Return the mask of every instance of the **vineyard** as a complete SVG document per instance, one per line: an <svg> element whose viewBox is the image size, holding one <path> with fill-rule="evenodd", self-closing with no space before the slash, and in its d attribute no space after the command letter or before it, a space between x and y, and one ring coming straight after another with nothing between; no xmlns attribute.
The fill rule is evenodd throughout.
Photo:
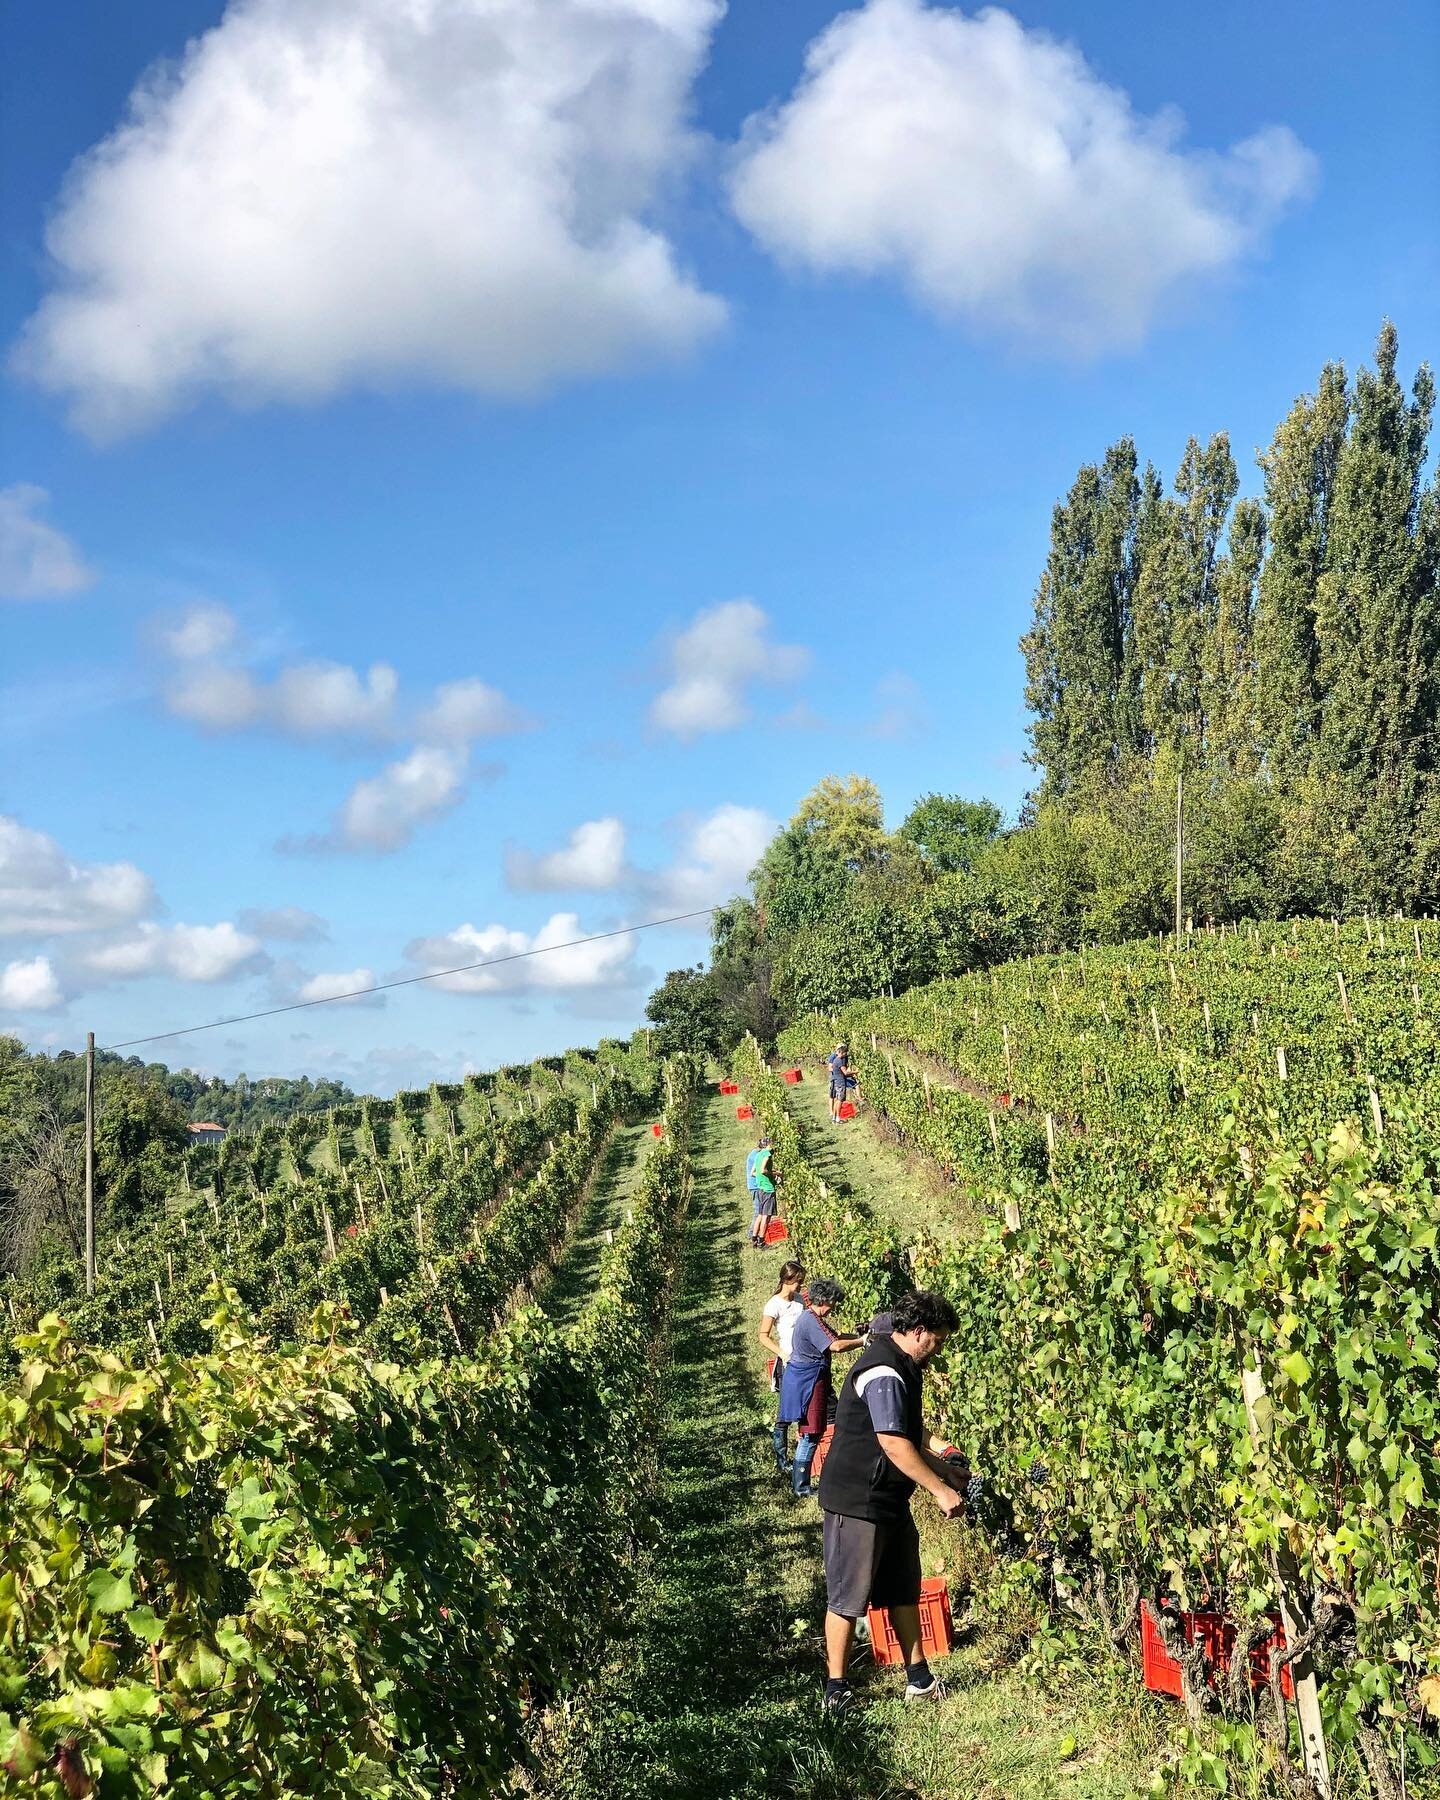
<svg viewBox="0 0 1440 1800"><path fill-rule="evenodd" d="M896 1140L924 1154L981 1204L982 1228L962 1242L908 1241L851 1203L840 1206L808 1168L779 1082L751 1046L740 1068L780 1152L790 1213L807 1256L832 1268L870 1305L912 1277L951 1295L963 1318L940 1385L943 1429L968 1448L1006 1503L1032 1575L1121 1647L1133 1644L1141 1599L1228 1612L1261 1639L1277 1602L1277 1568L1288 1568L1333 1747L1356 1750L1375 1793L1387 1798L1435 1760L1430 1720L1440 1706L1440 1468L1436 1057L1440 931L1432 924L1363 921L1192 933L1185 941L1042 958L864 1003L781 1034L782 1055L812 1057L846 1035L862 1093ZM1197 1660L1181 1658L1193 1715L1213 1704ZM1253 1722L1288 1756L1273 1704Z"/></svg>
<svg viewBox="0 0 1440 1800"><path fill-rule="evenodd" d="M789 1085L752 1037L734 1055L735 1099L691 1058L654 1058L646 1037L292 1121L193 1152L166 1209L106 1238L93 1297L71 1263L47 1260L7 1285L6 1402L0 1457L0 1786L39 1795L829 1794L1050 1792L1054 1768L1010 1789L957 1777L895 1785L910 1723L829 1738L813 1701L815 1652L790 1621L813 1606L813 1532L771 1576L746 1567L768 1435L751 1322L769 1267L742 1257L740 1101L773 1140L790 1247L847 1287L846 1316L861 1322L915 1283L948 1293L963 1321L929 1387L939 1423L981 1473L973 1529L991 1545L972 1616L1024 1615L1130 1676L1144 1607L1181 1669L1164 1784L1306 1793L1291 1693L1313 1673L1337 1796L1434 1795L1440 1655L1440 1276L1436 1203L1440 925L1369 921L1253 926L1017 962L807 1019L778 1042L809 1086ZM860 1087L863 1131L895 1166L924 1167L943 1196L921 1222L837 1182L811 1098L823 1056L843 1034ZM1229 1615L1247 1650L1269 1638L1282 1603L1295 1635L1265 1681L1211 1680L1174 1607ZM1140 1791L1122 1774L1077 1794Z"/></svg>
<svg viewBox="0 0 1440 1800"><path fill-rule="evenodd" d="M63 1305L52 1281L18 1285L6 1299L18 1326L0 1462L0 1672L4 1709L0 1760L16 1791L60 1794L314 1794L491 1792L520 1758L531 1710L573 1682L623 1598L653 1469L633 1448L653 1434L661 1384L652 1346L664 1337L675 1249L686 1202L691 1069L626 1051L399 1101L225 1145L207 1190L174 1219L113 1247L92 1300ZM534 1304L619 1119L657 1107L660 1131L578 1316L562 1331Z"/></svg>

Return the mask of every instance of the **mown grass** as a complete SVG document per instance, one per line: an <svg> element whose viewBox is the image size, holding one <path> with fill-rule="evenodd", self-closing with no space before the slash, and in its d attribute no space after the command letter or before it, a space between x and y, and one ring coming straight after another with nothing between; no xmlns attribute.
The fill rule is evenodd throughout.
<svg viewBox="0 0 1440 1800"><path fill-rule="evenodd" d="M975 1218L974 1205L962 1190L946 1183L932 1163L918 1155L910 1155L881 1137L875 1116L866 1108L855 1118L833 1126L828 1121L828 1100L823 1075L806 1066L803 1081L786 1092L787 1107L801 1129L807 1160L834 1191L862 1199L876 1216L898 1227L907 1239L923 1232L941 1238L969 1229Z"/></svg>
<svg viewBox="0 0 1440 1800"><path fill-rule="evenodd" d="M578 1223L549 1282L545 1285L541 1297L548 1313L561 1325L573 1323L594 1288L607 1235L620 1221L638 1185L653 1138L648 1124L619 1126L610 1140Z"/></svg>
<svg viewBox="0 0 1440 1800"><path fill-rule="evenodd" d="M1082 1800L1123 1800L1142 1791L1157 1748L1154 1727L1138 1705L1127 1710L1104 1680L1079 1679L1048 1695L1012 1671L991 1674L983 1646L968 1646L941 1664L953 1697L937 1708L904 1705L895 1672L877 1669L862 1648L852 1671L862 1702L848 1718L832 1721L820 1710L823 1597L818 1507L794 1499L773 1473L768 1435L773 1409L755 1330L785 1245L758 1255L747 1248L743 1160L752 1139L724 1100L703 1102L695 1136L696 1186L675 1318L662 1502L656 1543L646 1559L629 1629L570 1720L554 1729L534 1790L560 1800L641 1800L642 1796L727 1800L774 1795L803 1800L1029 1800L1059 1794ZM926 1528L927 1555L944 1553L947 1530L933 1513Z"/></svg>

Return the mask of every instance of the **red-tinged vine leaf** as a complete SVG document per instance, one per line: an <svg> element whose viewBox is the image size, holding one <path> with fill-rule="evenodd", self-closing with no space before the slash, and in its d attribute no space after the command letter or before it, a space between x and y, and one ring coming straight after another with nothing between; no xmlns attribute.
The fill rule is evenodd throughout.
<svg viewBox="0 0 1440 1800"><path fill-rule="evenodd" d="M55 1757L55 1768L67 1794L74 1800L82 1800L93 1792L93 1784L77 1747L71 1740L59 1745Z"/></svg>

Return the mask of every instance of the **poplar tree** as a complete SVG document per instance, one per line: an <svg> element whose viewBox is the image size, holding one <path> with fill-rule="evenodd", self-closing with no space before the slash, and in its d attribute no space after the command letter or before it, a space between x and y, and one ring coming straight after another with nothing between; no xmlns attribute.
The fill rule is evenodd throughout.
<svg viewBox="0 0 1440 1800"><path fill-rule="evenodd" d="M1239 482L1227 434L1219 433L1203 448L1191 437L1175 480L1175 497L1164 504L1147 535L1134 603L1135 639L1139 659L1142 716L1151 744L1181 750L1194 767L1203 762L1206 739L1204 649L1218 618L1217 555L1228 512Z"/></svg>
<svg viewBox="0 0 1440 1800"><path fill-rule="evenodd" d="M1115 763L1129 731L1122 694L1138 491L1135 446L1127 437L1110 448L1102 465L1086 464L1052 516L1049 553L1034 601L1034 626L1021 641L1027 668L1026 701L1034 715L1032 761L1043 770L1047 791L1068 792Z"/></svg>
<svg viewBox="0 0 1440 1800"><path fill-rule="evenodd" d="M1323 369L1316 393L1299 397L1278 429L1270 448L1260 456L1268 521L1268 552L1261 572L1255 610L1254 643L1260 742L1264 766L1281 783L1309 770L1318 733L1320 692L1315 624L1316 593L1324 562L1336 466L1344 440L1349 407L1346 374L1342 364L1330 363Z"/></svg>
<svg viewBox="0 0 1440 1800"><path fill-rule="evenodd" d="M1235 507L1228 534L1228 549L1215 568L1216 614L1202 648L1202 709L1205 720L1205 763L1213 770L1226 776L1251 777L1259 769L1259 696L1253 639L1255 598L1265 547L1265 516L1258 501L1243 498Z"/></svg>
<svg viewBox="0 0 1440 1800"><path fill-rule="evenodd" d="M1421 517L1421 481L1434 400L1434 382L1427 365L1420 366L1408 403L1397 377L1397 333L1387 320L1377 342L1374 372L1362 368L1356 379L1349 432L1336 465L1323 567L1316 591L1317 663L1321 695L1318 764L1339 781L1365 852L1365 898L1375 905L1392 904L1410 893L1409 857L1426 773L1436 766L1434 662L1439 645L1433 537Z"/></svg>

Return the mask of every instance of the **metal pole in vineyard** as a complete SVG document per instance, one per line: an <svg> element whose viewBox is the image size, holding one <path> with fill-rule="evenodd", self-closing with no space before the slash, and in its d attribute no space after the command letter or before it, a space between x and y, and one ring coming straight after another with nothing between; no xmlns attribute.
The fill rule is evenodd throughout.
<svg viewBox="0 0 1440 1800"><path fill-rule="evenodd" d="M86 1293L93 1294L95 1283L94 1141L95 1125L95 1039L93 1031L87 1034L85 1078L85 1231Z"/></svg>

